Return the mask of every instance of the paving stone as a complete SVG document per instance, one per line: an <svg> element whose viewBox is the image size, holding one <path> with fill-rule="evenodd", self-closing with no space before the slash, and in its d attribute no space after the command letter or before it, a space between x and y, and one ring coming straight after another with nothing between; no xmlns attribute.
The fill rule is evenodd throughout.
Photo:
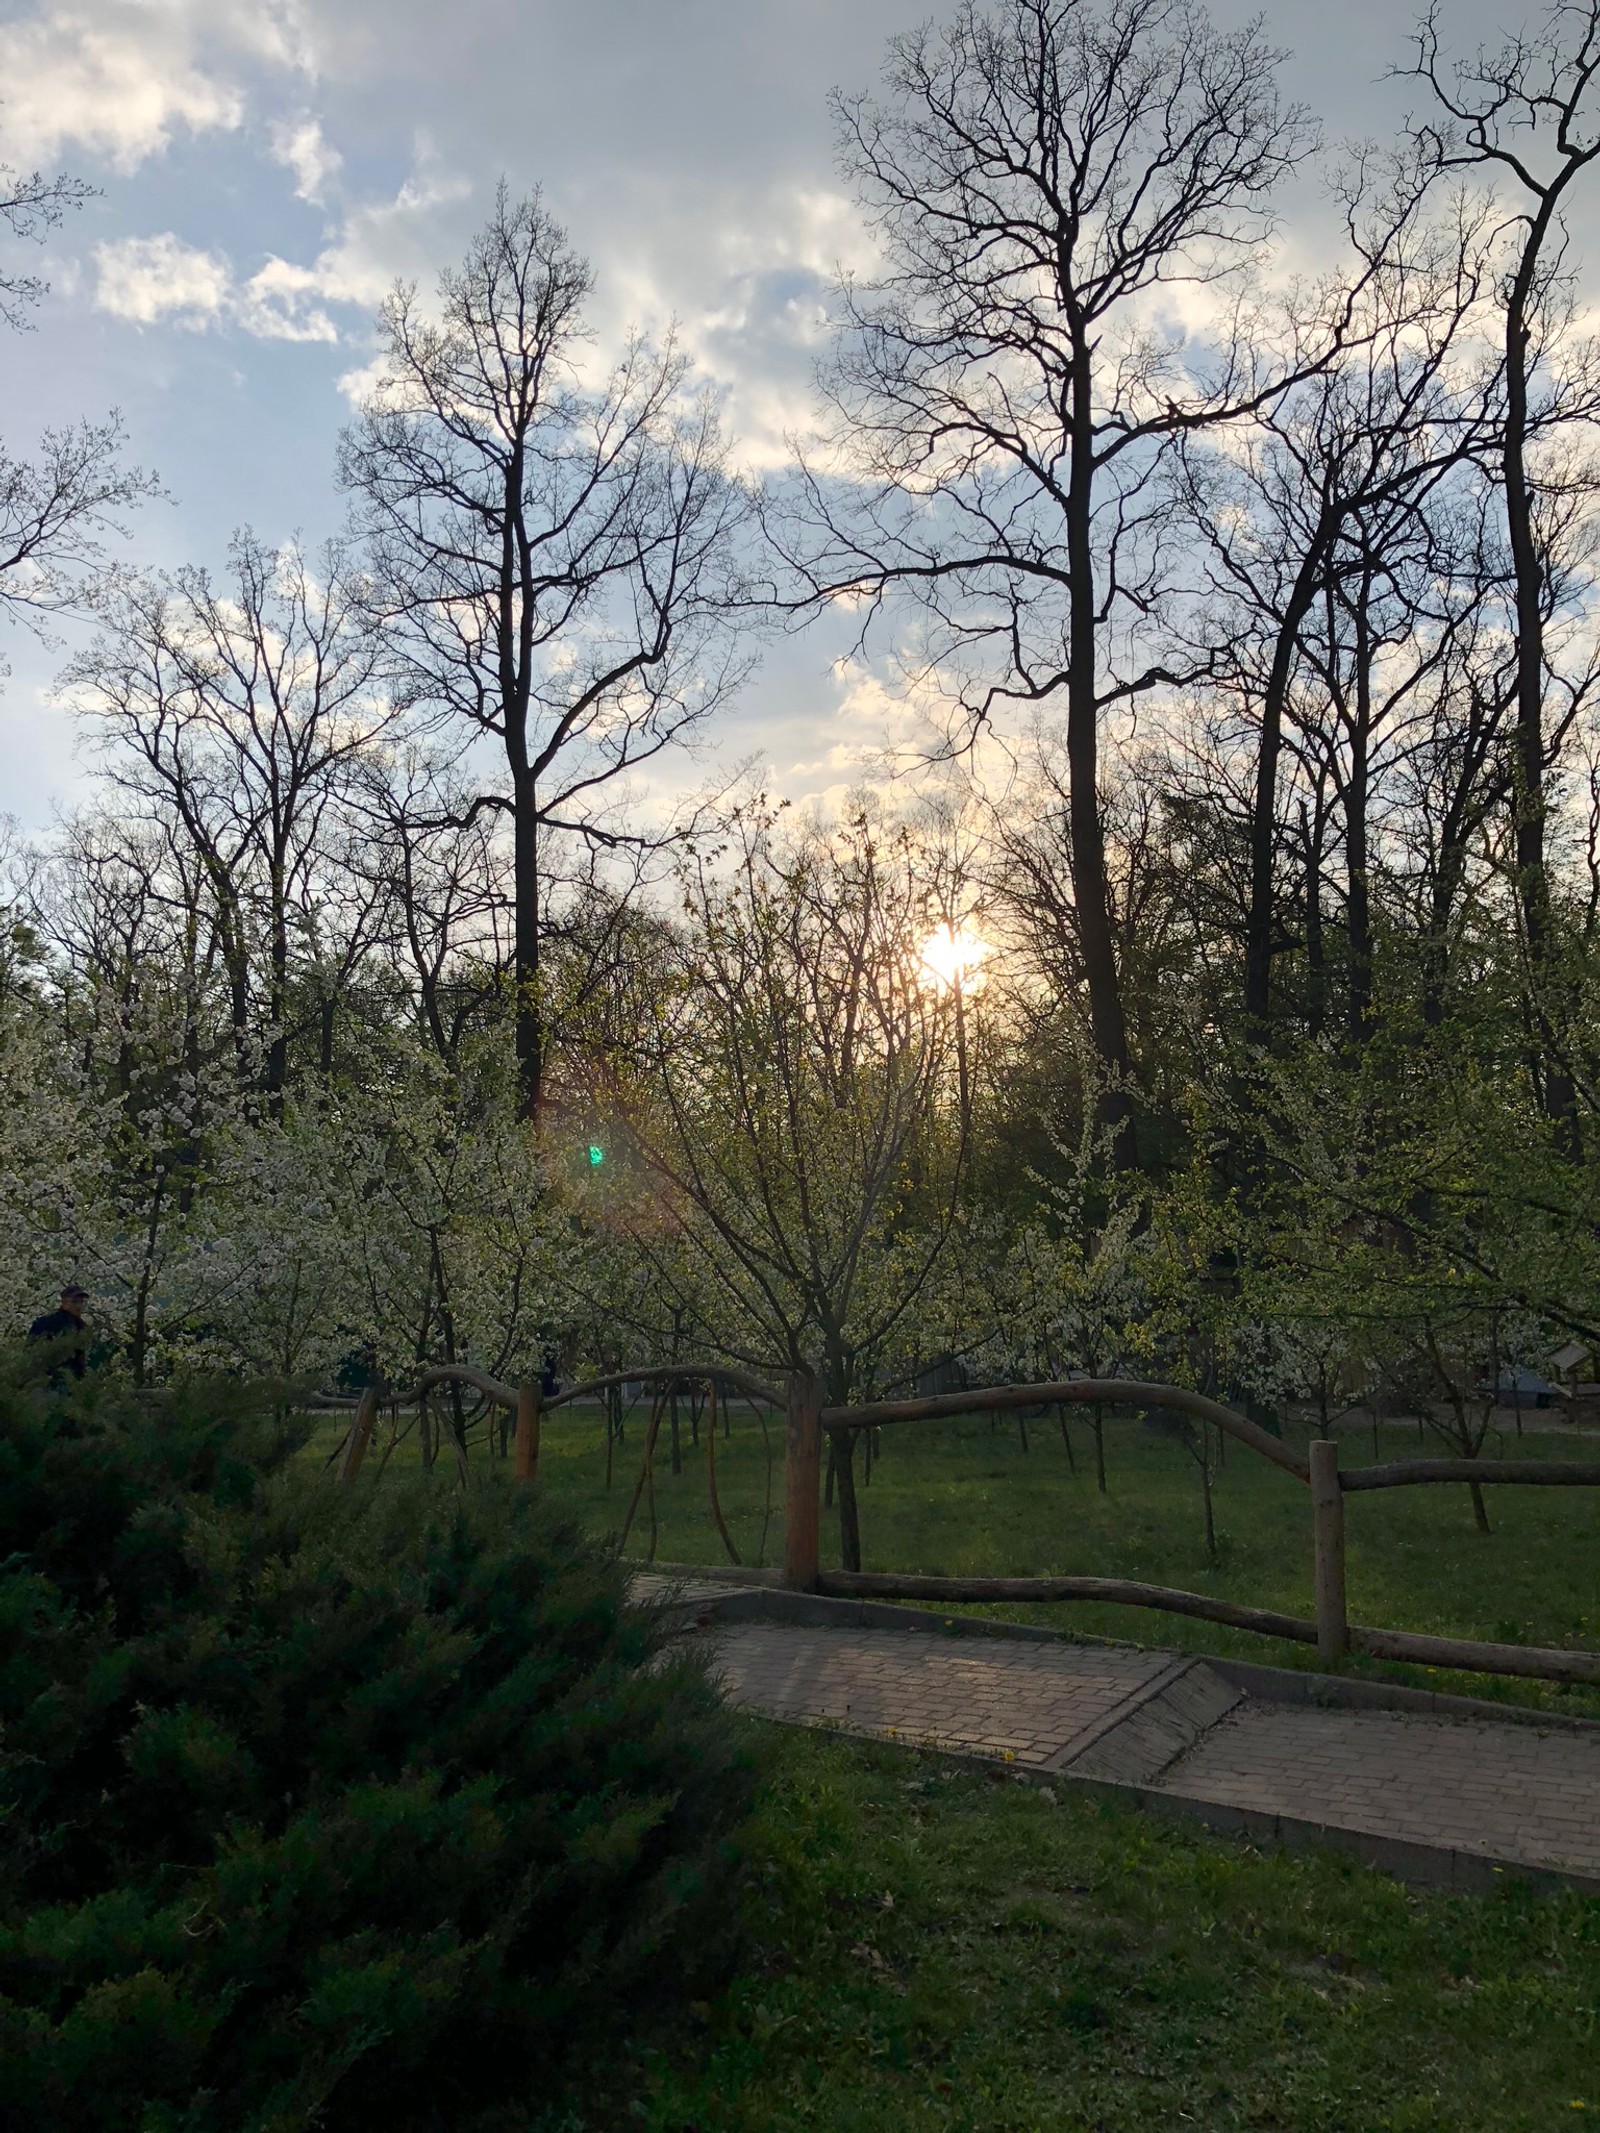
<svg viewBox="0 0 1600 2133"><path fill-rule="evenodd" d="M785 1719L989 1757L1037 1772L1116 1780L1183 1800L1600 1877L1600 1736L1485 1720L1457 1721L1383 1711L1276 1703L1238 1691L1201 1662L1170 1654L1055 1644L958 1639L922 1632L743 1623L716 1628L716 1667L729 1700Z"/></svg>
<svg viewBox="0 0 1600 2133"><path fill-rule="evenodd" d="M1113 1724L1101 1738L1073 1755L1070 1766L1074 1774L1138 1784L1153 1784L1211 1728L1244 1700L1244 1692L1227 1682L1201 1662L1191 1662L1166 1681L1152 1686L1152 1692Z"/></svg>
<svg viewBox="0 0 1600 2133"><path fill-rule="evenodd" d="M1453 1722L1378 1711L1322 1710L1248 1699L1208 1732L1162 1775L1162 1789L1200 1800L1284 1813L1337 1827L1412 1839L1525 1863L1600 1874L1600 1743L1594 1737L1483 1721Z"/></svg>
<svg viewBox="0 0 1600 2133"><path fill-rule="evenodd" d="M1169 1656L1050 1645L960 1642L894 1632L794 1628L780 1625L738 1625L719 1632L717 1666L727 1694L734 1702L861 1732L1012 1758L1028 1766L1053 1765L1135 1695L1168 1670Z"/></svg>

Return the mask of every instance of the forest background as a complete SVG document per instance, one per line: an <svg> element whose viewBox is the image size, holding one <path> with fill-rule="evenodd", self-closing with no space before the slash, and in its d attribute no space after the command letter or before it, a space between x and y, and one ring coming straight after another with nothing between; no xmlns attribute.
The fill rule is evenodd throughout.
<svg viewBox="0 0 1600 2133"><path fill-rule="evenodd" d="M1428 23L1396 62L1414 70L1413 122L1396 140L1336 149L1279 93L1269 41L1170 0L1009 1L894 40L874 95L836 99L839 155L874 263L836 286L812 435L776 473L737 474L718 403L665 321L604 352L588 331L594 276L540 199L509 194L435 291L397 286L380 319L382 358L338 455L348 530L315 554L243 530L222 567L141 572L117 534L151 490L112 421L59 429L2 470L0 600L25 624L90 611L97 628L59 683L98 769L94 797L48 838L10 842L0 963L0 1317L20 1329L66 1278L90 1289L98 1353L141 1385L197 1365L333 1387L467 1358L506 1378L695 1355L819 1371L834 1402L947 1376L1168 1376L1274 1414L1372 1396L1477 1451L1500 1370L1600 1336L1596 1230L1600 760L1594 619L1600 343L1567 217L1600 154L1600 6L1562 6L1502 49L1455 54ZM737 729L766 647L839 613L901 678L905 741L843 810L797 811L748 763L663 821L649 782L661 764ZM44 293L15 262L82 200L73 178L15 173L6 184L13 322ZM1278 215L1291 193L1344 231L1337 263L1308 280Z"/></svg>

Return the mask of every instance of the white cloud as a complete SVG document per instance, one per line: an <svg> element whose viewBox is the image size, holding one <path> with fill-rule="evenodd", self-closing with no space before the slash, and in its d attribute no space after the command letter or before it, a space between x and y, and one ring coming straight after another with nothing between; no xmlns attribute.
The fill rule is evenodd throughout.
<svg viewBox="0 0 1600 2133"><path fill-rule="evenodd" d="M302 0L40 0L31 12L0 27L0 80L5 86L0 113L0 152L19 163L48 163L85 154L103 157L124 174L165 150L178 133L196 135L237 130L245 117L245 96L232 75L239 63L311 77L316 63Z"/></svg>
<svg viewBox="0 0 1600 2133"><path fill-rule="evenodd" d="M244 110L238 90L197 66L177 8L157 7L109 9L46 8L32 18L0 28L0 78L7 84L0 130L7 154L21 162L57 162L68 145L102 155L123 172L165 149L178 128L194 134L237 128Z"/></svg>
<svg viewBox="0 0 1600 2133"><path fill-rule="evenodd" d="M172 232L121 239L95 247L96 303L100 310L141 326L168 323L193 331L230 325L258 339L336 344L342 336L329 307L347 307L369 315L399 275L421 272L440 256L434 217L462 200L472 190L466 181L435 167L424 143L412 173L392 199L356 206L345 218L337 237L307 266L271 254L250 276L242 276L225 254L192 246ZM351 372L340 384L355 399L370 389L372 367Z"/></svg>
<svg viewBox="0 0 1600 2133"><path fill-rule="evenodd" d="M315 272L272 256L254 275L241 282L225 255L188 245L170 231L153 237L124 239L95 248L97 308L141 327L165 323L196 332L233 323L257 339L336 342L337 328L318 302L319 286Z"/></svg>
<svg viewBox="0 0 1600 2133"><path fill-rule="evenodd" d="M274 256L236 292L230 309L243 330L258 338L331 343L339 339L337 327L316 299L325 293L318 273Z"/></svg>
<svg viewBox="0 0 1600 2133"><path fill-rule="evenodd" d="M169 232L146 238L129 238L96 246L94 256L98 277L95 304L112 315L143 326L166 322L191 330L203 330L222 321L231 301L233 276L230 264L223 255L191 247Z"/></svg>
<svg viewBox="0 0 1600 2133"><path fill-rule="evenodd" d="M412 169L392 199L365 202L348 211L337 239L318 256L315 266L319 287L328 300L376 307L398 278L431 282L441 262L459 247L459 234L452 211L472 195L471 180L443 166L426 136L414 142Z"/></svg>
<svg viewBox="0 0 1600 2133"><path fill-rule="evenodd" d="M296 197L313 204L322 203L328 185L342 167L343 158L324 138L320 122L316 118L307 116L292 120L276 120L271 130L271 152L273 159L294 173Z"/></svg>

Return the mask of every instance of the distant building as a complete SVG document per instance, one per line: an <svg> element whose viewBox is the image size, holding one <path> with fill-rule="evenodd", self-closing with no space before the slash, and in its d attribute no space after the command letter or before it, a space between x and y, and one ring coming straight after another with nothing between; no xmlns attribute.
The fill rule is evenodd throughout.
<svg viewBox="0 0 1600 2133"><path fill-rule="evenodd" d="M1496 1397L1502 1403L1547 1408L1553 1399L1572 1397L1567 1388L1552 1383L1526 1366L1506 1366L1499 1374L1496 1385Z"/></svg>
<svg viewBox="0 0 1600 2133"><path fill-rule="evenodd" d="M1575 1377L1586 1372L1591 1379L1594 1375L1594 1354L1587 1344L1572 1339L1550 1357L1550 1369L1569 1388Z"/></svg>

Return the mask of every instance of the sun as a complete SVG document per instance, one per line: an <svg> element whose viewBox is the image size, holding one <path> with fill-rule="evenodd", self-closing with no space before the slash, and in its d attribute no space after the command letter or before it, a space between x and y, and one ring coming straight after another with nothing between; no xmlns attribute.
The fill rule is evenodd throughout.
<svg viewBox="0 0 1600 2133"><path fill-rule="evenodd" d="M934 929L923 942L920 953L921 968L926 975L942 988L972 991L982 965L992 952L991 945L965 925L958 928L947 924Z"/></svg>

